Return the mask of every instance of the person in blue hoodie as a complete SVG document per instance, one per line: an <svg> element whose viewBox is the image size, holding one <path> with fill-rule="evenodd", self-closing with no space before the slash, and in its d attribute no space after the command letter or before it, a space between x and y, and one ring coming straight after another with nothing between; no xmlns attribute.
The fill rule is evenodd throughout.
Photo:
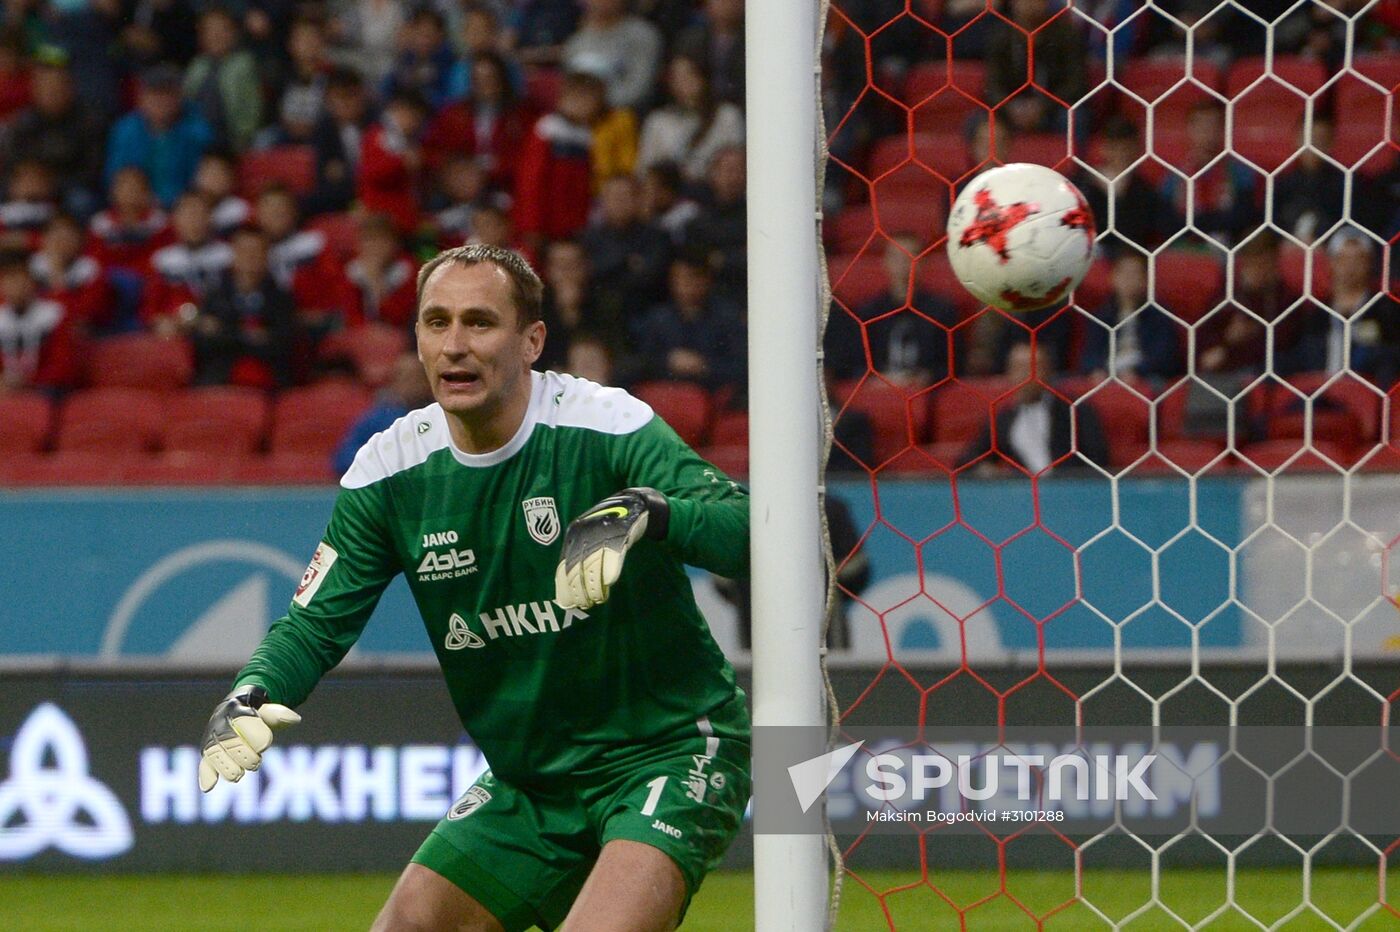
<svg viewBox="0 0 1400 932"><path fill-rule="evenodd" d="M114 175L123 168L134 166L142 169L150 180L153 191L164 207L171 207L179 194L189 186L202 156L214 140L214 130L203 117L181 102L181 73L171 65L159 65L146 72L142 78L136 108L116 122L110 134L105 174L109 186Z"/></svg>

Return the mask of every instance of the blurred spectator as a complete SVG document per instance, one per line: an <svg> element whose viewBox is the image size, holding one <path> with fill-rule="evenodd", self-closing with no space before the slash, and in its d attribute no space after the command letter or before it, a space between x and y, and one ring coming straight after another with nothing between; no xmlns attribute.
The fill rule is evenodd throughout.
<svg viewBox="0 0 1400 932"><path fill-rule="evenodd" d="M545 287L543 299L542 318L546 325L547 337L539 367L558 370L566 366L569 352L575 338L581 334L591 334L619 347L624 341L624 329L621 325L622 318L614 313L601 314L593 295L589 255L577 240L561 239L548 245L541 272Z"/></svg>
<svg viewBox="0 0 1400 932"><path fill-rule="evenodd" d="M467 242L500 246L519 250L525 253L527 258L533 260L537 258L534 251L517 242L516 234L509 215L503 208L492 205L486 205L476 208L472 215L472 232Z"/></svg>
<svg viewBox="0 0 1400 932"><path fill-rule="evenodd" d="M470 95L476 58L484 55L500 55L504 63L508 84L514 95L518 96L525 90L525 80L518 61L503 54L507 47L507 41L502 32L496 10L487 3L479 0L464 0L461 7L460 56L453 65L448 78L448 98L459 99Z"/></svg>
<svg viewBox="0 0 1400 932"><path fill-rule="evenodd" d="M991 114L979 110L969 117L964 127L965 160L963 173L954 189L960 194L963 187L981 172L1008 161L1015 134L1013 126L998 113Z"/></svg>
<svg viewBox="0 0 1400 932"><path fill-rule="evenodd" d="M594 191L599 190L604 182L615 175L632 173L636 168L638 148L638 125L635 113L629 108L608 105L606 98L606 91L601 81L591 76L584 76L593 102L589 108L593 141L592 152Z"/></svg>
<svg viewBox="0 0 1400 932"><path fill-rule="evenodd" d="M1375 262L1377 250L1375 242L1355 227L1345 225L1328 239L1327 251L1331 264L1331 283L1326 305L1329 312L1313 314L1294 354L1294 368L1305 371L1324 370L1332 374L1348 368L1384 388L1392 386L1400 375L1400 304L1388 294L1378 293L1379 277Z"/></svg>
<svg viewBox="0 0 1400 932"><path fill-rule="evenodd" d="M0 127L31 104L31 71L26 56L23 35L11 26L0 27Z"/></svg>
<svg viewBox="0 0 1400 932"><path fill-rule="evenodd" d="M1079 363L1080 371L1100 379L1107 377L1149 379L1159 383L1177 376L1183 371L1179 333L1184 333L1155 305L1148 302L1148 274L1147 257L1133 249L1124 247L1112 261L1112 293L1093 314L1094 321L1085 323Z"/></svg>
<svg viewBox="0 0 1400 932"><path fill-rule="evenodd" d="M883 258L887 278L886 293L876 296L855 309L855 318L839 308L833 308L825 339L827 364L836 379L856 379L873 370L894 382L910 387L925 387L946 377L950 371L949 329L957 323L958 313L945 301L922 288L915 274L913 257L922 249L919 237L897 233L885 246ZM962 371L962 365L956 364L954 371ZM868 360L865 344L870 343Z"/></svg>
<svg viewBox="0 0 1400 932"><path fill-rule="evenodd" d="M998 29L990 37L987 52L986 99L989 105L996 106L1012 95L1016 95L1002 107L1008 120L1021 132L1040 132L1063 128L1067 121L1067 109L1084 95L1086 88L1086 50L1080 33L1075 29L1073 13L1052 10L1049 0L1008 0L1007 10L1012 26Z"/></svg>
<svg viewBox="0 0 1400 932"><path fill-rule="evenodd" d="M407 234L416 228L419 217L418 187L423 158L420 138L428 110L421 96L406 91L397 93L388 101L380 122L365 134L360 150L357 193L362 205L370 211L389 214L399 232Z"/></svg>
<svg viewBox="0 0 1400 932"><path fill-rule="evenodd" d="M99 141L105 137L106 128L97 115L77 99L72 78L65 61L50 54L35 63L32 82L32 104L17 114L8 129L0 134L0 170L10 171L19 159L35 159L47 166L59 180L66 206L87 216L94 210L96 192L100 186L103 149Z"/></svg>
<svg viewBox="0 0 1400 932"><path fill-rule="evenodd" d="M58 390L74 386L80 375L79 353L75 344L74 322L61 303L38 296L38 288L30 273L25 254L16 250L0 253L0 394L8 390L32 388Z"/></svg>
<svg viewBox="0 0 1400 932"><path fill-rule="evenodd" d="M562 368L563 372L604 385L614 385L613 353L606 341L590 333L581 333L576 335L570 343L566 360Z"/></svg>
<svg viewBox="0 0 1400 932"><path fill-rule="evenodd" d="M155 251L168 236L169 218L156 204L145 173L141 168L129 167L116 171L111 184L111 207L98 213L90 222L89 231L95 239L98 258L109 268L144 269Z"/></svg>
<svg viewBox="0 0 1400 932"><path fill-rule="evenodd" d="M1010 404L1002 403L996 408L994 430L989 424L963 454L959 465L967 465L992 450L991 456L979 462L979 469L988 470L1014 464L1037 475L1056 463L1056 469L1067 471L1086 468L1085 459L1102 467L1108 466L1108 448L1101 424L1092 406L1083 403L1073 407L1046 387L1053 384L1057 374L1049 352L1038 346L1033 350L1031 343L1020 343L1009 352L1004 376L1018 387Z"/></svg>
<svg viewBox="0 0 1400 932"><path fill-rule="evenodd" d="M339 475L348 470L359 450L376 434L387 429L397 420L412 411L431 403L433 399L425 374L423 364L413 352L405 352L399 356L394 365L392 378L377 394L374 405L358 418L350 428L335 452L333 467Z"/></svg>
<svg viewBox="0 0 1400 932"><path fill-rule="evenodd" d="M676 379L697 382L712 390L741 384L746 372L746 335L741 313L734 305L714 295L712 272L701 258L684 256L672 262L669 276L670 300L650 310L635 326L639 379Z"/></svg>
<svg viewBox="0 0 1400 932"><path fill-rule="evenodd" d="M473 216L479 207L500 203L500 198L490 190L488 172L477 160L466 155L456 155L448 159L437 173L439 193L437 208L433 216L433 226L439 248L445 249L464 244L471 237Z"/></svg>
<svg viewBox="0 0 1400 932"><path fill-rule="evenodd" d="M408 6L398 0L337 0L332 6L334 17L331 22L331 34L341 47L337 56L344 65L359 69L370 83L377 86L393 68L398 52L398 38L406 22Z"/></svg>
<svg viewBox="0 0 1400 932"><path fill-rule="evenodd" d="M619 175L609 180L603 187L598 203L598 220L581 236L582 245L590 260L596 299L599 305L620 317L640 313L661 299L671 250L666 235L643 219L640 186L632 175Z"/></svg>
<svg viewBox="0 0 1400 932"><path fill-rule="evenodd" d="M294 296L298 307L306 309L325 309L330 296L321 283L331 272L331 258L327 250L325 235L317 230L302 230L296 199L288 189L275 185L265 189L256 201L255 223L266 238L265 245L268 251L268 265L277 284Z"/></svg>
<svg viewBox="0 0 1400 932"><path fill-rule="evenodd" d="M644 169L663 161L678 163L687 181L698 183L705 179L712 156L725 147L742 145L744 141L744 119L739 107L727 101L716 101L704 71L696 60L681 55L671 59L667 69L667 86L671 102L648 115L643 125L638 160L639 167Z"/></svg>
<svg viewBox="0 0 1400 932"><path fill-rule="evenodd" d="M1084 194L1095 216L1099 232L1112 233L1140 247L1150 249L1160 244L1166 231L1166 204L1155 188L1133 167L1144 151L1139 132L1131 121L1121 116L1113 116L1105 125L1101 135L1102 159L1092 172L1080 166L1072 179ZM1110 231L1110 199L1114 206Z"/></svg>
<svg viewBox="0 0 1400 932"><path fill-rule="evenodd" d="M12 170L6 189L4 202L0 202L0 248L15 248L32 249L37 246L44 227L56 211L57 190L53 174L43 163L32 159L22 159Z"/></svg>
<svg viewBox="0 0 1400 932"><path fill-rule="evenodd" d="M672 162L659 162L644 170L642 182L643 215L651 222L666 232L674 244L679 245L686 228L700 213L699 205L683 193L683 180L678 166Z"/></svg>
<svg viewBox="0 0 1400 932"><path fill-rule="evenodd" d="M42 17L38 35L31 34L30 45L55 46L69 61L75 82L90 105L105 117L115 114L122 104L123 93L122 80L130 70L120 56L119 36L124 20L122 4L109 0L71 0L61 3L36 3L31 0L23 0L18 6L36 7Z"/></svg>
<svg viewBox="0 0 1400 932"><path fill-rule="evenodd" d="M239 23L228 9L212 5L201 12L199 20L199 39L200 53L191 63L185 73L183 85L185 97L212 128L217 142L240 152L248 148L261 120L262 86L253 54L240 47L241 33Z"/></svg>
<svg viewBox="0 0 1400 932"><path fill-rule="evenodd" d="M538 120L526 142L517 172L514 211L516 228L538 249L538 240L573 236L587 223L592 185L593 121L597 114L596 79L586 75L571 74L565 77L555 110Z"/></svg>
<svg viewBox="0 0 1400 932"><path fill-rule="evenodd" d="M296 333L291 294L276 284L267 263L268 255L266 236L254 227L242 227L232 236L232 264L205 300L189 329L195 353L195 383L201 385L241 385L259 388L284 387L291 384Z"/></svg>
<svg viewBox="0 0 1400 932"><path fill-rule="evenodd" d="M1400 160L1394 160L1387 170L1376 176L1360 176L1355 179L1355 192L1353 196L1353 217L1356 223L1377 235L1381 239L1392 241L1400 232Z"/></svg>
<svg viewBox="0 0 1400 932"><path fill-rule="evenodd" d="M1263 371L1271 350L1275 364L1281 368L1296 344L1306 307L1290 310L1300 296L1290 291L1280 277L1277 239L1266 230L1240 246L1234 253L1235 269L1234 299L1199 324L1196 334L1197 371L1204 373L1257 373ZM1266 323L1273 323L1271 347Z"/></svg>
<svg viewBox="0 0 1400 932"><path fill-rule="evenodd" d="M200 162L193 183L193 190L203 195L210 205L213 228L217 236L226 237L251 218L252 208L248 201L237 193L238 178L235 158L221 152L206 153Z"/></svg>
<svg viewBox="0 0 1400 932"><path fill-rule="evenodd" d="M392 69L383 81L382 94L387 98L401 92L412 92L421 96L428 102L430 110L435 111L447 102L450 96L450 78L456 62L447 39L445 25L441 14L430 6L420 6L411 10L408 20L399 35L399 51Z"/></svg>
<svg viewBox="0 0 1400 932"><path fill-rule="evenodd" d="M482 52L473 57L471 91L467 99L453 102L442 108L431 122L424 136L424 159L431 168L438 169L449 157L460 154L472 156L489 171L492 183L508 190L514 185L517 164L536 116L527 105L517 100L509 82L504 59L493 52Z"/></svg>
<svg viewBox="0 0 1400 932"><path fill-rule="evenodd" d="M705 0L700 20L681 33L676 42L676 52L703 64L715 99L743 106L744 100L745 57L743 0Z"/></svg>
<svg viewBox="0 0 1400 932"><path fill-rule="evenodd" d="M383 215L370 215L361 222L355 257L345 265L338 288L341 295L340 302L348 327L373 322L382 322L407 331L414 318L416 307L415 283L417 266L403 250L391 221Z"/></svg>
<svg viewBox="0 0 1400 932"><path fill-rule="evenodd" d="M157 198L163 206L170 206L191 181L200 157L213 141L213 130L205 119L192 109L184 108L180 96L180 74L170 66L160 65L151 69L143 76L137 98L137 108L116 122L109 137L106 165L106 176L109 186L119 169L132 166L143 169Z"/></svg>
<svg viewBox="0 0 1400 932"><path fill-rule="evenodd" d="M265 127L256 133L252 142L252 149L264 150L285 146L306 146L317 147L318 135L323 133L334 136L330 123L321 119L320 106L308 95L289 94L282 97L277 111L277 122Z"/></svg>
<svg viewBox="0 0 1400 932"><path fill-rule="evenodd" d="M643 110L653 95L662 52L662 37L658 29L645 19L628 13L626 0L582 0L583 18L578 28L563 45L562 61L567 70L597 75L606 83L608 101L612 106Z"/></svg>
<svg viewBox="0 0 1400 932"><path fill-rule="evenodd" d="M720 151L712 161L708 178L708 197L699 216L686 229L684 240L685 246L706 255L718 288L739 300L746 291L746 167L745 152L742 147L731 147Z"/></svg>
<svg viewBox="0 0 1400 932"><path fill-rule="evenodd" d="M185 0L138 0L130 9L129 18L125 21L120 38L126 59L142 69L161 61L172 62L183 68L196 55L197 23L194 8Z"/></svg>
<svg viewBox="0 0 1400 932"><path fill-rule="evenodd" d="M150 260L152 275L147 281L142 309L142 320L159 333L168 335L184 323L181 316L182 307L199 303L211 292L230 265L233 255L230 245L213 237L210 207L202 195L188 191L177 202L171 216L175 242L155 251Z"/></svg>
<svg viewBox="0 0 1400 932"><path fill-rule="evenodd" d="M286 47L288 55L278 84L270 98L278 103L278 113L285 113L288 108L298 112L311 114L312 123L317 122L324 116L326 90L332 64L326 49L325 26L320 19L310 16L299 16L290 27Z"/></svg>
<svg viewBox="0 0 1400 932"><path fill-rule="evenodd" d="M1332 228L1343 216L1345 173L1321 157L1332 152L1333 126L1330 117L1314 113L1312 124L1312 137L1310 145L1304 125L1300 124L1298 132L1298 158L1276 179L1274 191L1274 223L1307 245Z"/></svg>
<svg viewBox="0 0 1400 932"><path fill-rule="evenodd" d="M70 215L60 213L51 218L45 229L40 249L30 259L30 272L43 297L60 302L77 327L100 327L110 323L115 309L113 294L104 269L98 260L84 253L84 230L78 220Z"/></svg>
<svg viewBox="0 0 1400 932"><path fill-rule="evenodd" d="M306 210L310 214L341 211L349 207L355 196L357 171L364 137L370 123L369 100L363 80L356 72L346 69L335 69L328 75L325 99L325 123L330 131L317 136L317 181L315 189L307 199Z"/></svg>
<svg viewBox="0 0 1400 932"><path fill-rule="evenodd" d="M1230 154L1214 162L1225 147L1225 113L1223 107L1212 99L1193 104L1187 118L1188 150L1179 168L1193 179L1189 184L1175 173L1167 173L1161 192L1177 213L1175 225L1178 229L1186 224L1188 197L1193 197L1193 229L1228 247L1242 239L1257 223L1255 175Z"/></svg>
<svg viewBox="0 0 1400 932"><path fill-rule="evenodd" d="M528 65L552 65L559 61L565 41L574 33L580 13L579 5L573 0L513 0L505 38L507 45L514 48L520 61Z"/></svg>

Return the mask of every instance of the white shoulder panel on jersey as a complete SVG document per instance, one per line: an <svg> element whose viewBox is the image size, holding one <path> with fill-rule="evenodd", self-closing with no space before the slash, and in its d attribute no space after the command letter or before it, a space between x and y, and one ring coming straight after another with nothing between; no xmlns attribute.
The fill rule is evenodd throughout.
<svg viewBox="0 0 1400 932"><path fill-rule="evenodd" d="M654 411L649 405L620 388L606 387L582 378L548 371L543 374L545 392L536 402L543 408L537 414L538 421L551 427L568 427L583 428L614 435L629 434L646 425L654 416Z"/></svg>
<svg viewBox="0 0 1400 932"><path fill-rule="evenodd" d="M395 421L390 427L370 438L359 450L351 466L339 482L344 489L362 488L424 463L431 454L450 445L450 438L444 413L438 404L435 403L411 412Z"/></svg>

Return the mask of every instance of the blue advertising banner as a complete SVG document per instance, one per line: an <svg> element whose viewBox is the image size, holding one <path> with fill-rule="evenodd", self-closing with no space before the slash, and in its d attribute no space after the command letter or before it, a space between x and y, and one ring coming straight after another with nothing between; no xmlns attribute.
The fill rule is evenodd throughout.
<svg viewBox="0 0 1400 932"><path fill-rule="evenodd" d="M1244 657L1274 653L1299 658L1340 656L1349 628L1353 655L1400 656L1400 616L1383 560L1386 543L1400 535L1392 481L1353 481L1345 502L1336 479L1263 482L1150 479L1119 482L1116 495L1107 480L1045 480L1033 496L1029 483L1009 481L882 481L876 497L867 481L832 481L830 491L846 508L871 570L856 598L844 606L850 645L835 653L860 662L915 655L924 662L999 661L1047 652L1063 657L1111 657L1117 643L1129 657L1202 651ZM49 660L232 667L242 662L285 607L324 528L334 490L194 490L0 493L0 521L9 550L0 567L0 664L14 666ZM350 660L434 662L406 586L399 579L388 591ZM721 646L742 664L737 613L706 573L695 572L695 591Z"/></svg>

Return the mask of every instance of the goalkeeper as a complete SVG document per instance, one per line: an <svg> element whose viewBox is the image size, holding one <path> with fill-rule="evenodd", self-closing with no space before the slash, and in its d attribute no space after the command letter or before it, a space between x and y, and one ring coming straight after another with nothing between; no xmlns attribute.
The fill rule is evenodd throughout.
<svg viewBox="0 0 1400 932"><path fill-rule="evenodd" d="M298 722L296 708L355 643L387 583L402 571L415 598L460 719L492 767L448 810L403 871L374 929L493 929L646 930L672 928L739 828L749 794L749 721L744 695L694 603L683 563L732 577L748 572L747 492L697 456L649 407L621 390L531 368L544 346L540 280L518 254L477 244L446 251L424 265L418 279L417 347L437 403L410 413L362 447L343 479L328 527L284 617L273 625L206 726L199 777L203 790L255 768L275 726Z"/></svg>

